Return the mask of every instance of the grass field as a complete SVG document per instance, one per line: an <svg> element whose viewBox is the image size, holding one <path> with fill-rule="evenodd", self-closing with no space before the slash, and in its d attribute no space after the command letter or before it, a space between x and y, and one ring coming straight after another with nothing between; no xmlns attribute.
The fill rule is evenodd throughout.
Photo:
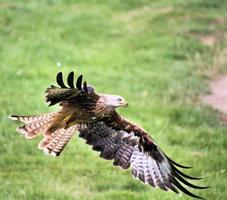
<svg viewBox="0 0 227 200"><path fill-rule="evenodd" d="M0 88L0 200L61 200L66 199L85 200L89 199L94 200L148 200L191 199L183 195L177 195L171 192L164 192L159 189L150 188L133 179L128 171L122 171L118 168L113 167L112 163L98 158L98 153L91 150L84 141L76 136L67 146L62 155L57 158L48 157L36 148L40 138L28 141L16 133L15 129L18 124L9 121L7 116L12 113L29 114L45 113L57 109L57 107L49 108L44 101L43 94L47 86L55 83L55 76L58 71L69 72L73 70L83 74L88 82L96 87L97 92L123 95L130 105L127 109L118 110L121 114L144 127L167 154L175 160L183 164L195 166L188 174L205 177L197 184L213 186L208 190L194 192L208 199L223 200L227 198L227 128L219 122L218 113L205 106L201 105L199 98L208 91L208 81L217 74L227 71L227 1L223 0L123 0L106 1L96 0L87 1L59 0L42 0L38 1L30 0L0 0Z"/></svg>

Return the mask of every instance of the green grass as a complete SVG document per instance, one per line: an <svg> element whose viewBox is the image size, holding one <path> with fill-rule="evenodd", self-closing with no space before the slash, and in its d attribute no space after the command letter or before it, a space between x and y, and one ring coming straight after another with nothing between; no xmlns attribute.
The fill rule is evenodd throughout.
<svg viewBox="0 0 227 200"><path fill-rule="evenodd" d="M132 178L129 171L124 171L112 166L111 162L103 160L98 158L98 153L93 151L77 136L69 143L61 156L57 158L48 157L36 148L40 137L29 142L16 133L15 129L17 125L8 120L7 116L12 113L31 114L45 113L59 108L48 108L43 99L43 93L46 87L55 82L55 74L59 71L67 72L74 70L84 74L87 81L96 87L96 92L118 94L123 96L128 101L130 106L126 109L119 110L124 116L144 127L167 154L176 161L194 167L189 173L193 175L205 177L199 184L213 186L208 190L194 192L208 199L223 200L227 197L227 142L226 127L219 124L218 113L199 103L199 97L208 91L207 81L219 72L226 72L226 57L221 51L227 48L227 43L225 37L227 30L227 2L219 0L190 0L186 1L174 0L124 0L105 1L97 0L88 1L58 0L42 0L38 1L24 0L2 0L0 4L0 70L1 74L0 83L1 87L0 94L0 199L4 200L41 199L55 200L72 199L83 200L87 199L96 200L126 200L159 199L163 200L176 199L191 199L183 195L176 195L171 192L164 192L159 189L155 190L144 185ZM201 38L208 35L213 37L217 40L215 45L208 46L201 42ZM58 62L62 64L61 68L56 66Z"/></svg>

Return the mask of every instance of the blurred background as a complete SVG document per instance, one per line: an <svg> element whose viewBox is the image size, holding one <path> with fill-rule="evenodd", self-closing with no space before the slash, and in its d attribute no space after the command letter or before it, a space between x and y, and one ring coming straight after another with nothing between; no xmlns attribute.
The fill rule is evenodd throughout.
<svg viewBox="0 0 227 200"><path fill-rule="evenodd" d="M142 184L131 177L130 171L124 171L112 166L111 162L99 158L98 153L93 151L83 140L76 135L69 143L60 157L56 158L46 156L36 148L42 137L28 141L14 131L18 125L7 118L8 114L37 114L57 110L57 106L48 108L44 100L44 91L51 84L55 84L56 73L60 71L67 73L73 70L78 74L83 74L88 83L95 86L97 92L122 95L131 105L126 109L120 109L119 112L130 120L139 124L146 129L159 145L171 158L183 164L195 166L187 173L205 178L197 184L213 186L208 190L194 192L208 199L223 200L227 197L227 128L220 119L220 113L201 103L201 98L209 92L209 85L210 81L227 72L227 1L223 0L115 0L111 1L93 0L88 1L76 0L0 0L0 125L0 199L5 200L39 199L58 200L69 199L88 200L107 200L190 199L184 195L177 195L171 192L165 192Z"/></svg>

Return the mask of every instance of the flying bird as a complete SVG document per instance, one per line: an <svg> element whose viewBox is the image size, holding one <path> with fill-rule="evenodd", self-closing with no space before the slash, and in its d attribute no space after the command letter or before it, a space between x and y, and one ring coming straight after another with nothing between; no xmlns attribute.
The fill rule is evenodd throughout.
<svg viewBox="0 0 227 200"><path fill-rule="evenodd" d="M179 190L192 197L202 199L202 198L194 194L187 189L183 185L196 189L204 189L208 187L197 186L185 179L197 180L202 178L192 177L182 172L179 168L191 168L178 163L169 158L157 145L148 133L142 128L136 124L131 122L120 115L116 110L119 107L127 107L128 103L121 96L115 95L100 94L96 93L94 87L87 85L86 81L83 82L83 75L79 76L74 85L74 72L69 73L67 79L67 87L64 82L62 72L59 72L56 77L58 86L51 85L46 91L46 101L49 102L49 107L58 103L61 107L60 111L45 114L29 116L13 115L9 116L13 120L19 120L25 124L17 128L18 132L24 135L25 138L30 139L37 137L42 132L43 138L37 147L45 152L43 153L53 156L59 156L68 142L76 132L79 132L79 136L86 140L87 144L91 145L93 150L101 152L99 157L109 160L113 160L113 165L126 169L130 168L133 176L144 183L154 187L158 187L166 191L171 190L178 194Z"/></svg>

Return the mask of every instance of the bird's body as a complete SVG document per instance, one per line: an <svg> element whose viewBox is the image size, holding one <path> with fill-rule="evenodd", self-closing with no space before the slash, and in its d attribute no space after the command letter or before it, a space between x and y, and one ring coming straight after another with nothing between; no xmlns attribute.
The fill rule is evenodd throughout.
<svg viewBox="0 0 227 200"><path fill-rule="evenodd" d="M141 180L141 181L154 187L159 187L164 190L172 190L178 193L178 189L191 196L196 198L200 198L192 193L182 186L180 182L190 187L197 189L203 189L207 187L196 186L183 179L200 179L189 176L180 171L177 167L184 168L188 168L175 162L165 155L155 143L151 137L144 129L133 123L127 120L117 113L116 108L120 107L124 107L128 105L126 101L120 96L114 95L96 94L92 86L87 86L86 82L82 83L82 75L77 80L76 87L73 86L74 75L72 71L68 77L67 82L70 87L66 87L63 80L62 73L58 73L57 78L57 82L60 87L52 86L46 90L46 101L53 105L59 103L62 107L60 111L41 115L31 116L25 116L11 115L10 118L14 120L20 120L26 124L16 130L25 135L26 138L31 139L43 132L44 138L39 144L39 149L41 149L47 154L58 156L77 130L79 132L79 136L85 139L87 144L91 145L93 150L100 151L100 157L110 160L114 160L113 164L119 166L124 169L131 168L133 176Z"/></svg>

